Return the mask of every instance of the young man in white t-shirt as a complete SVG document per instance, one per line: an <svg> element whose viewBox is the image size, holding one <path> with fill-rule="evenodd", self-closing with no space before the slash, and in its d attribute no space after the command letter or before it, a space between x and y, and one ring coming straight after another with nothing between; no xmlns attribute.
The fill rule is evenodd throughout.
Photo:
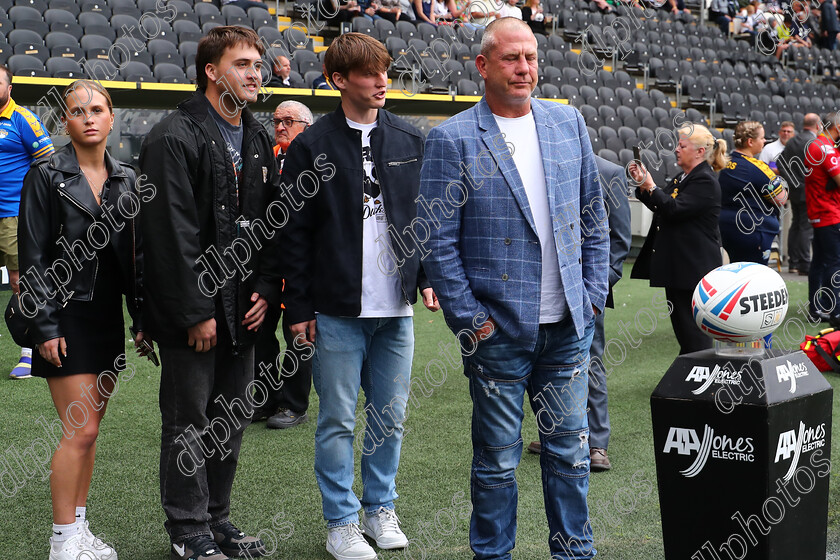
<svg viewBox="0 0 840 560"><path fill-rule="evenodd" d="M397 496L395 484L408 397L413 350L413 306L420 288L426 308L438 310L432 289L422 279L418 251L409 249L399 235L415 220L424 137L419 130L384 110L390 57L381 42L360 33L346 33L335 39L325 57L326 74L341 94L340 107L323 117L293 141L287 153L282 177L287 193L303 194L281 200L291 211L283 231L285 285L284 302L292 335L314 344L313 379L320 401L315 447L315 470L328 529L326 549L338 560L375 559L376 553L363 537L364 533L383 549L404 548L409 542L400 529L393 503ZM353 442L359 388L365 392L365 428L362 440ZM354 449L360 449L363 492L360 500L353 491ZM364 510L360 528L359 508Z"/></svg>

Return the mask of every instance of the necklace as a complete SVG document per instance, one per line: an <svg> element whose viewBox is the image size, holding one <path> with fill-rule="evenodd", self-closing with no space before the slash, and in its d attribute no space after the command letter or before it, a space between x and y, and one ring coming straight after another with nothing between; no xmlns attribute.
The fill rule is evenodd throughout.
<svg viewBox="0 0 840 560"><path fill-rule="evenodd" d="M96 197L101 201L104 193L104 188L107 178L102 183L99 189L98 193L95 193ZM79 167L90 186L95 188L95 184L90 178L81 166Z"/></svg>

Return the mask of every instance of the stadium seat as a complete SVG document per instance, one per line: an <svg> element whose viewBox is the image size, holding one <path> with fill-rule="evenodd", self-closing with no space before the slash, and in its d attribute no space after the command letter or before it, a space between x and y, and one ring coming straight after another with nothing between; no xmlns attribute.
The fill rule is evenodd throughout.
<svg viewBox="0 0 840 560"><path fill-rule="evenodd" d="M113 41L100 35L85 34L81 39L80 42L81 47L86 50L91 49L105 49L106 51L113 45Z"/></svg>
<svg viewBox="0 0 840 560"><path fill-rule="evenodd" d="M321 76L323 72L317 71L310 71L304 74L304 82L306 88L313 89L314 80Z"/></svg>
<svg viewBox="0 0 840 560"><path fill-rule="evenodd" d="M186 41L180 43L178 50L182 57L183 57L184 63L187 68L195 63L195 58L197 51L197 47L198 43L194 41Z"/></svg>
<svg viewBox="0 0 840 560"><path fill-rule="evenodd" d="M92 12L99 13L106 17L106 18L110 18L112 14L110 8L106 5L104 1L93 0L91 1L87 1L82 3L81 8L81 13L88 12Z"/></svg>
<svg viewBox="0 0 840 560"><path fill-rule="evenodd" d="M248 19L252 28L257 29L263 26L276 26L277 21L268 11L262 8L253 7L248 10Z"/></svg>
<svg viewBox="0 0 840 560"><path fill-rule="evenodd" d="M411 39L416 38L420 38L420 35L415 25L408 21L397 21L395 28L396 32L406 43Z"/></svg>
<svg viewBox="0 0 840 560"><path fill-rule="evenodd" d="M153 74L161 83L189 83L183 68L171 63L159 63L154 65Z"/></svg>
<svg viewBox="0 0 840 560"><path fill-rule="evenodd" d="M609 149L603 148L597 152L600 157L615 164L619 165L621 164L618 155L614 151Z"/></svg>
<svg viewBox="0 0 840 560"><path fill-rule="evenodd" d="M48 9L54 9L71 13L74 16L78 16L80 12L80 8L76 0L50 0L48 5Z"/></svg>
<svg viewBox="0 0 840 560"><path fill-rule="evenodd" d="M174 33L178 35L179 39L179 42L182 41L181 36L182 33L192 33L201 34L201 29L197 22L185 19L175 20L172 24L172 28Z"/></svg>
<svg viewBox="0 0 840 560"><path fill-rule="evenodd" d="M7 67L12 71L13 75L18 76L32 76L51 77L44 69L43 63L36 57L24 54L12 54L6 62Z"/></svg>
<svg viewBox="0 0 840 560"><path fill-rule="evenodd" d="M52 76L58 78L78 79L84 77L84 73L81 67L77 61L69 58L54 57L48 59L45 64L47 72Z"/></svg>
<svg viewBox="0 0 840 560"><path fill-rule="evenodd" d="M458 95L471 95L475 96L480 94L480 90L477 84L471 80L463 79L458 82L457 91Z"/></svg>
<svg viewBox="0 0 840 560"><path fill-rule="evenodd" d="M193 12L200 17L207 15L215 15L220 16L221 14L220 10L215 4L208 2L196 2L193 6Z"/></svg>
<svg viewBox="0 0 840 560"><path fill-rule="evenodd" d="M156 82L151 70L145 63L134 61L128 61L121 66L119 73L122 80L133 82Z"/></svg>
<svg viewBox="0 0 840 560"><path fill-rule="evenodd" d="M84 58L85 54L84 50L77 44L76 46L69 46L55 47L50 49L50 57L56 57L71 58L77 60Z"/></svg>
<svg viewBox="0 0 840 560"><path fill-rule="evenodd" d="M45 43L48 48L51 49L55 47L66 46L79 46L79 40L70 34L59 32L50 32L45 37Z"/></svg>

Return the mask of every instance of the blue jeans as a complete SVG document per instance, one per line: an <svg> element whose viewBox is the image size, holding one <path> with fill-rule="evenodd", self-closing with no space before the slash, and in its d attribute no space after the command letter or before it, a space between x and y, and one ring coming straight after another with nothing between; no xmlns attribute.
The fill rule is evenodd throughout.
<svg viewBox="0 0 840 560"><path fill-rule="evenodd" d="M366 512L373 512L382 506L392 510L397 496L395 485L401 447L414 347L413 321L411 317L381 318L347 318L318 314L317 319L316 349L313 358L313 381L320 403L315 441L315 471L322 497L323 514L329 528L358 522L358 509L363 506ZM356 410L360 386L365 392L365 428L362 441L354 442ZM362 498L361 503L353 492L354 470L354 444L361 452Z"/></svg>
<svg viewBox="0 0 840 560"><path fill-rule="evenodd" d="M534 351L526 349L499 329L479 344L474 353L464 359L473 403L472 433L473 451L471 490L473 509L470 525L470 546L478 560L508 560L515 543L518 490L515 475L522 453L521 427L524 414L522 404L526 390L537 420L542 451L540 458L545 505L550 533L550 548L553 559L583 559L595 556L588 516L587 496L589 483L589 433L586 413L589 351L594 329L594 319L588 324L583 338L578 338L571 317L558 323L540 326L537 345Z"/></svg>

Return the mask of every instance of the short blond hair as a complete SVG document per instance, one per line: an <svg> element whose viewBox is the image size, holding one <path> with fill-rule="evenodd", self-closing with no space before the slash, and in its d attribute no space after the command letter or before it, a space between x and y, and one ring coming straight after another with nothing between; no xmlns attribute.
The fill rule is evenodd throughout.
<svg viewBox="0 0 840 560"><path fill-rule="evenodd" d="M715 139L707 127L701 124L695 123L687 123L678 130L679 137L686 137L693 146L698 149L705 148L705 161L717 172L724 168L729 162L729 158L726 152L726 141L722 139Z"/></svg>

